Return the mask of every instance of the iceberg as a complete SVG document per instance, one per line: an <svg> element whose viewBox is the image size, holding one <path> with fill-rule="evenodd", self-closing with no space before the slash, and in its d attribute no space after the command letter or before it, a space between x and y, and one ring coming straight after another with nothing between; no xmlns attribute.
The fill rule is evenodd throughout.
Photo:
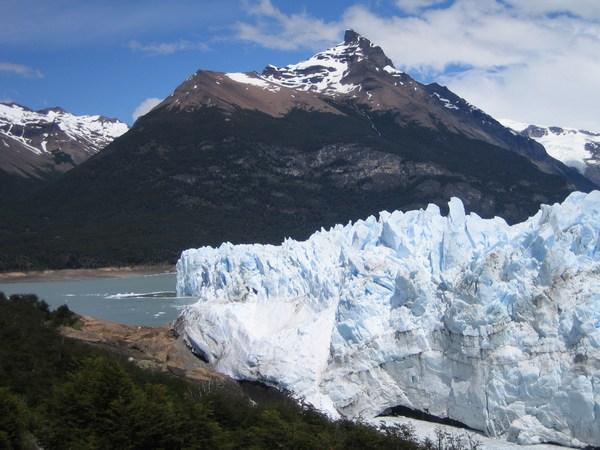
<svg viewBox="0 0 600 450"><path fill-rule="evenodd" d="M177 265L177 294L197 297L199 301L183 310L176 326L191 349L219 371L237 379L258 381L289 391L333 417L368 420L401 406L439 417L453 419L490 436L502 436L521 445L548 442L571 446L600 446L600 192L572 193L562 204L542 205L538 213L524 222L510 226L502 218L484 219L473 213L466 214L461 200L452 197L447 217L433 204L423 210L382 212L378 216L316 232L306 241L285 240L280 246L223 244L218 248L206 247L184 251Z"/></svg>

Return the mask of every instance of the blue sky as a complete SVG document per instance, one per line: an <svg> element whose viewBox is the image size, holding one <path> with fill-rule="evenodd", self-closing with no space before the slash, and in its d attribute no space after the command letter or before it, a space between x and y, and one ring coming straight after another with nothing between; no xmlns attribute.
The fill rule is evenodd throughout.
<svg viewBox="0 0 600 450"><path fill-rule="evenodd" d="M600 2L593 0L377 0L352 1L204 0L84 1L0 0L0 100L17 102L36 109L57 105L78 114L103 114L131 122L133 112L145 99L165 97L184 79L199 68L227 71L261 70L268 63L279 65L295 62L339 41L345 28L353 28L383 47L398 67L422 81L439 81L478 106L496 116L548 125L554 124L600 129L600 61Z"/></svg>

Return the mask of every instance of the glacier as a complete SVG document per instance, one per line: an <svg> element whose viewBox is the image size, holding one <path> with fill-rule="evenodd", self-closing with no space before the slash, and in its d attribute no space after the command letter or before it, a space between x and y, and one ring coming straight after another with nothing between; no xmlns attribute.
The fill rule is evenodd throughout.
<svg viewBox="0 0 600 450"><path fill-rule="evenodd" d="M588 193L572 193L562 204L542 205L538 213L524 222L510 226L502 218L484 219L473 213L466 214L461 200L452 197L446 217L436 205L408 212L381 212L378 216L316 232L306 241L285 240L280 246L223 244L218 248L206 247L184 251L177 264L177 296L196 296L199 301L183 310L176 326L190 348L219 371L237 379L254 380L288 390L333 417L369 420L399 405L440 417L453 419L490 436L500 436L523 445L550 442L570 446L600 446L600 191Z"/></svg>

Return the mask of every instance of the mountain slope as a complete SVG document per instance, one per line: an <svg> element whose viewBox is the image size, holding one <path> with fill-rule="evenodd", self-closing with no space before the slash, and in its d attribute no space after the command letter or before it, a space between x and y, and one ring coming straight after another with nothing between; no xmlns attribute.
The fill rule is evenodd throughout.
<svg viewBox="0 0 600 450"><path fill-rule="evenodd" d="M14 219L29 231L15 241L13 230L0 231L0 243L6 243L5 267L13 264L18 254L26 266L76 266L175 260L182 248L224 242L279 242L286 237L305 238L316 228L368 216L383 209L411 209L433 202L443 206L452 195L462 198L468 208L485 216L501 215L513 222L534 213L542 202L560 201L573 189L587 190L594 186L576 171L549 157L538 143L512 132L439 85L423 85L393 68L381 49L353 32L347 32L343 43L306 61L286 68L267 67L263 74L197 71L151 112L137 120L132 129L96 156L30 199L30 207L20 210Z"/></svg>
<svg viewBox="0 0 600 450"><path fill-rule="evenodd" d="M502 120L503 124L525 136L535 140L541 144L552 157L562 162L566 165L575 168L597 185L600 184L600 133L579 129L556 127L544 127L507 120Z"/></svg>

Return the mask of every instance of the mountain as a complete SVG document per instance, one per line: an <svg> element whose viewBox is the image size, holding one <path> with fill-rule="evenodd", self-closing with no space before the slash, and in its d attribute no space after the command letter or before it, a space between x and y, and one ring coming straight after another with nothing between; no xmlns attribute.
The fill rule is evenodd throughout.
<svg viewBox="0 0 600 450"><path fill-rule="evenodd" d="M369 122L371 114L393 113L395 125L416 126L438 131L448 131L514 151L529 158L544 172L561 174L574 183L586 184L571 171L546 154L543 148L530 140L517 136L496 120L439 84L423 85L397 69L380 48L352 30L346 30L344 42L334 47L316 54L307 60L281 68L270 65L261 73L223 73L200 71L178 87L176 91L159 106L175 110L191 111L200 107L213 106L230 111L240 108L257 110L272 116L283 117L295 108L323 112L348 114L343 107L349 107L368 110L369 114L357 110ZM375 133L382 134L372 125Z"/></svg>
<svg viewBox="0 0 600 450"><path fill-rule="evenodd" d="M39 192L13 213L15 225L0 231L0 243L4 251L0 267L13 267L18 257L20 267L103 265L175 261L183 248L225 242L279 243L284 237L305 238L316 228L363 218L385 209L413 209L433 202L444 208L450 196L460 196L468 209L486 217L500 215L513 223L536 212L540 203L560 201L572 190L590 190L595 186L575 170L548 156L541 145L502 126L499 122L438 84L423 85L395 68L380 48L353 31L347 31L343 42L300 63L282 67L269 66L261 73L224 73L202 70L193 74L152 111L138 119L131 130L107 146L105 150Z"/></svg>
<svg viewBox="0 0 600 450"><path fill-rule="evenodd" d="M34 182L51 179L82 163L128 130L127 125L115 119L110 119L100 116L77 116L57 107L34 111L14 103L0 103L0 173L3 173L3 185L9 180Z"/></svg>
<svg viewBox="0 0 600 450"><path fill-rule="evenodd" d="M492 436L502 436L520 444L556 443L572 447L600 447L600 255L600 190L589 194L573 193L561 204L547 205L527 221L510 226L501 218L485 220L474 214L466 214L460 199L452 198L446 218L433 203L424 210L388 213L314 233L306 242L287 240L279 246L222 244L219 248L206 247L184 251L177 265L177 293L197 297L199 302L185 308L177 322L178 331L195 353L218 371L238 379L262 382L287 390L333 416L367 421L377 416L410 412L452 420Z"/></svg>
<svg viewBox="0 0 600 450"><path fill-rule="evenodd" d="M600 133L579 129L559 127L555 126L545 127L508 120L501 120L503 124L525 136L535 140L544 146L549 155L565 164L578 170L595 184L600 185Z"/></svg>

